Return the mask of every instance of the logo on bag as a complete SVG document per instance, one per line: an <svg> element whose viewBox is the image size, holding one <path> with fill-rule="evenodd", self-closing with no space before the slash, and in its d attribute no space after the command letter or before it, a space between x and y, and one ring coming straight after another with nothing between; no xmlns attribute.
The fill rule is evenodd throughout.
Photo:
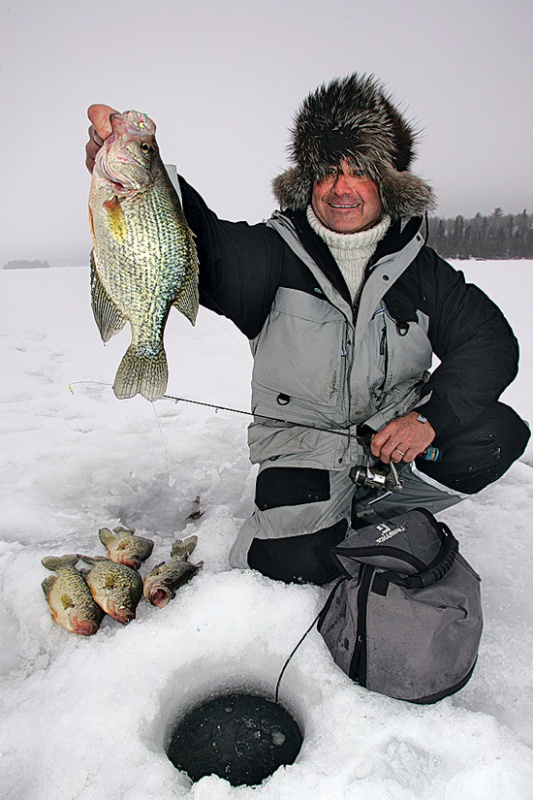
<svg viewBox="0 0 533 800"><path fill-rule="evenodd" d="M382 523L377 525L376 528L381 534L375 541L376 544L381 544L387 541L397 535L397 534L405 532L405 527L399 526L395 528L390 528L387 524Z"/></svg>

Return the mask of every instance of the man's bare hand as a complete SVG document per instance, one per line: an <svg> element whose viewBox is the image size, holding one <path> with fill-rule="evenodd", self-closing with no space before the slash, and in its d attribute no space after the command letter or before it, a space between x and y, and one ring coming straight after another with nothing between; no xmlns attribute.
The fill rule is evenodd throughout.
<svg viewBox="0 0 533 800"><path fill-rule="evenodd" d="M94 166L96 156L105 139L112 133L111 118L112 114L119 113L115 109L109 106L101 104L94 104L89 107L88 112L88 116L92 124L88 130L89 136L89 140L86 146L86 165L88 170L92 173Z"/></svg>
<svg viewBox="0 0 533 800"><path fill-rule="evenodd" d="M421 422L417 420L419 412L415 411L398 418L391 422L382 430L373 437L371 443L371 450L373 455L380 458L383 463L388 464L391 460L395 463L403 462L411 462L432 443L436 435L435 431L429 422Z"/></svg>

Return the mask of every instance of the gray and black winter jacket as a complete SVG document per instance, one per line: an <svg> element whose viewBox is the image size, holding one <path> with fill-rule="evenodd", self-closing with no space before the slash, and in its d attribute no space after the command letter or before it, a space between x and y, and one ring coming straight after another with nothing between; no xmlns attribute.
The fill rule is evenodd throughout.
<svg viewBox="0 0 533 800"><path fill-rule="evenodd" d="M465 427L501 394L517 373L519 346L505 317L489 298L424 244L422 218L406 219L393 223L371 259L357 307L353 308L345 281L327 246L310 227L303 211L276 212L268 222L255 225L219 220L193 188L180 178L184 209L189 225L197 236L200 265L200 297L203 305L231 319L250 340L254 358L252 382L252 410L257 417L248 430L252 462L281 458L293 466L339 469L361 458L356 437L340 436L334 431L354 432L363 423L377 431L395 417L419 407L439 435L452 426Z"/></svg>

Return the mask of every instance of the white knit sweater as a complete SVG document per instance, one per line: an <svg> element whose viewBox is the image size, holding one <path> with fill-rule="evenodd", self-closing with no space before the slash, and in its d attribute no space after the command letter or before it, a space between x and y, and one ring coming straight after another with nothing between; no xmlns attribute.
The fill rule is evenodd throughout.
<svg viewBox="0 0 533 800"><path fill-rule="evenodd" d="M325 227L316 216L310 204L307 208L307 218L313 230L325 241L337 263L348 287L353 304L357 302L362 286L366 267L375 251L378 243L384 236L391 222L390 217L386 215L371 229L350 234L337 233Z"/></svg>

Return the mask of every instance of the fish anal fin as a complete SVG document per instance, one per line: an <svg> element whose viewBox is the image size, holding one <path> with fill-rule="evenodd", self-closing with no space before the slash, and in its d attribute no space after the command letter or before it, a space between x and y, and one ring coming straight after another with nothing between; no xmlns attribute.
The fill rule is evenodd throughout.
<svg viewBox="0 0 533 800"><path fill-rule="evenodd" d="M199 294L198 283L194 280L187 283L183 290L173 302L172 305L178 309L193 325L195 324L198 311L199 301Z"/></svg>

